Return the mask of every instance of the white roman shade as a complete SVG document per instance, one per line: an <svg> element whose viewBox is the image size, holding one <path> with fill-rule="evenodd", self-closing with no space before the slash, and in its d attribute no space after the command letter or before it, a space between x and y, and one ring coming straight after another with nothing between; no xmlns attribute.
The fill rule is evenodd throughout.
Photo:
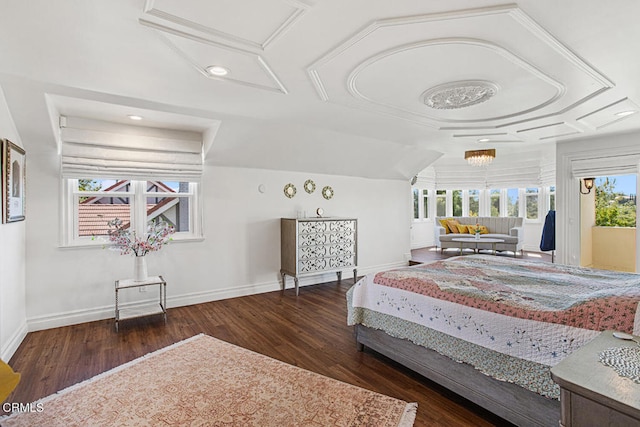
<svg viewBox="0 0 640 427"><path fill-rule="evenodd" d="M421 171L417 176L416 182L415 186L422 188L435 188L435 177L436 179L435 171L433 167L428 167Z"/></svg>
<svg viewBox="0 0 640 427"><path fill-rule="evenodd" d="M616 155L585 159L577 159L571 161L571 166L573 177L578 179L582 178L591 177L619 175L626 175L637 174L639 170L640 155L636 154L628 155Z"/></svg>
<svg viewBox="0 0 640 427"><path fill-rule="evenodd" d="M481 189L486 188L486 183L487 173L485 168L470 167L465 164L462 168L458 166L443 165L435 167L435 188L439 190ZM460 172L463 168L463 173Z"/></svg>
<svg viewBox="0 0 640 427"><path fill-rule="evenodd" d="M541 169L539 160L532 160L528 161L523 160L510 164L495 164L496 162L488 167L477 168L466 165L462 166L458 163L446 164L435 165L436 189L450 190L471 189L500 188L518 188L537 187L541 186Z"/></svg>
<svg viewBox="0 0 640 427"><path fill-rule="evenodd" d="M540 182L543 187L550 187L556 185L556 167L555 158L550 160L546 160L541 163L540 170Z"/></svg>
<svg viewBox="0 0 640 427"><path fill-rule="evenodd" d="M540 160L528 160L514 161L513 165L503 166L498 170L490 174L487 178L487 188L519 188L542 187L541 176L541 171Z"/></svg>
<svg viewBox="0 0 640 427"><path fill-rule="evenodd" d="M202 133L130 126L85 119L68 117L61 131L61 173L64 178L103 178L126 179L155 179L185 181L199 181L203 172L203 154Z"/></svg>

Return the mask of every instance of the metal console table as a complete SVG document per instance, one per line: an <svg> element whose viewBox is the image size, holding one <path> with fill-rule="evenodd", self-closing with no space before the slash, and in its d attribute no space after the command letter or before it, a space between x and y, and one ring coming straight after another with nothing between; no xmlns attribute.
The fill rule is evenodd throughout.
<svg viewBox="0 0 640 427"><path fill-rule="evenodd" d="M163 315L165 323L167 318L166 313L166 281L160 276L153 276L143 281L135 281L132 279L115 280L115 328L117 333L119 326L119 322L123 320L146 316L161 314ZM119 293L121 290L145 287L156 285L159 287L159 304L148 304L141 306L123 308L121 309L119 305Z"/></svg>

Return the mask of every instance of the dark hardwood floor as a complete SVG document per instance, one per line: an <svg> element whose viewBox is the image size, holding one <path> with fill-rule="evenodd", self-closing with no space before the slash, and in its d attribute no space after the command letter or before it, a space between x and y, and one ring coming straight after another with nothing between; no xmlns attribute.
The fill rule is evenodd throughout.
<svg viewBox="0 0 640 427"><path fill-rule="evenodd" d="M510 425L504 421L416 374L369 350L357 351L351 327L346 326L346 292L354 281L347 280L303 287L298 298L292 289L169 309L166 326L160 316L122 321L119 334L115 332L112 319L29 333L10 361L11 366L22 375L21 382L6 402L28 403L84 380L148 353L199 333L204 333L240 346L320 374L410 402L419 402L415 426L475 426ZM167 289L171 296L171 283Z"/></svg>

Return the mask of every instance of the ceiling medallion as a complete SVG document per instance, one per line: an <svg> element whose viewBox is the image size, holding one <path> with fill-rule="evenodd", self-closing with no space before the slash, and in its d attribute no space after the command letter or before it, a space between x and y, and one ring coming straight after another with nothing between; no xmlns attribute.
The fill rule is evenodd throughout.
<svg viewBox="0 0 640 427"><path fill-rule="evenodd" d="M439 85L427 90L423 95L424 103L429 107L436 109L457 109L469 107L486 101L498 93L498 85L487 81L473 80L467 81L460 81L447 83Z"/></svg>

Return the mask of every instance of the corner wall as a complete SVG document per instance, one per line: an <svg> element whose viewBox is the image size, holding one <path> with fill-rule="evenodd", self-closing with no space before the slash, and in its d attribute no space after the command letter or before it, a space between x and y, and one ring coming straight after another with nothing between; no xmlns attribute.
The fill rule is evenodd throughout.
<svg viewBox="0 0 640 427"><path fill-rule="evenodd" d="M27 334L25 295L25 274L26 268L25 245L25 236L26 224L32 213L27 203L27 220L8 224L0 224L0 358L5 361L9 360ZM1 86L0 88L0 138L6 138L23 147L7 105ZM27 191L31 190L30 175L30 163L27 149Z"/></svg>

